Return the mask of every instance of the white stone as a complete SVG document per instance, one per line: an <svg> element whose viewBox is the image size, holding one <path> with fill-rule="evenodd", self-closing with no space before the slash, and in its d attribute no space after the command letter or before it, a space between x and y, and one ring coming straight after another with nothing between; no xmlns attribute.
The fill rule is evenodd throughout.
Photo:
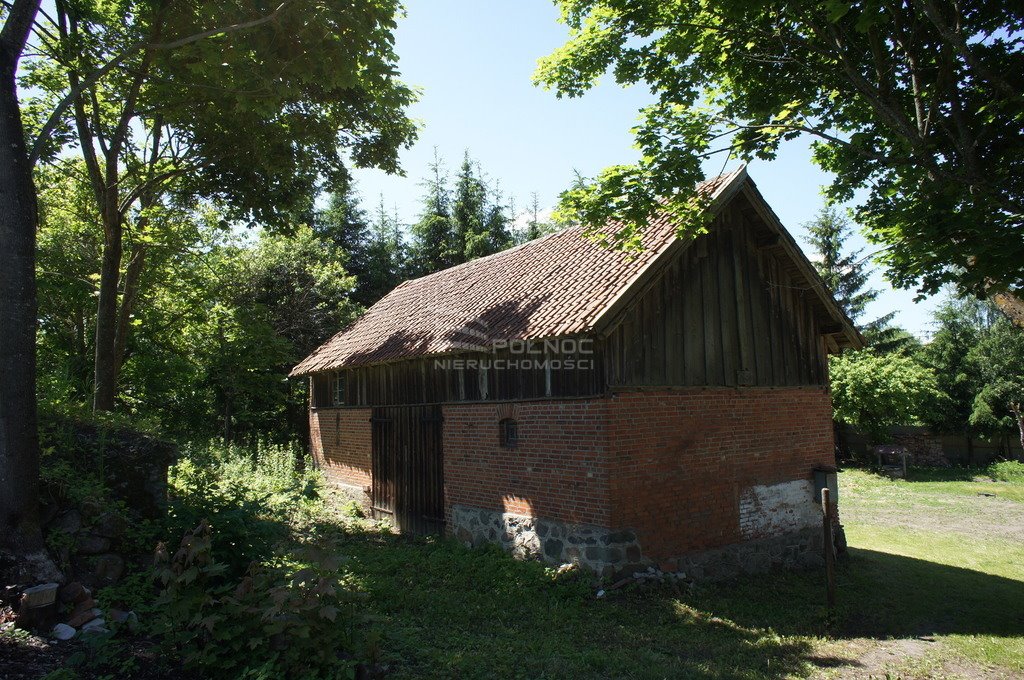
<svg viewBox="0 0 1024 680"><path fill-rule="evenodd" d="M70 639L76 635L76 629L64 623L57 623L51 631L51 637L58 640L65 641Z"/></svg>
<svg viewBox="0 0 1024 680"><path fill-rule="evenodd" d="M28 608L42 607L47 606L55 602L59 585L58 583L47 583L28 588L23 591L22 605Z"/></svg>
<svg viewBox="0 0 1024 680"><path fill-rule="evenodd" d="M106 627L106 621L102 618L96 618L83 625L81 629L82 633L105 633L110 631Z"/></svg>

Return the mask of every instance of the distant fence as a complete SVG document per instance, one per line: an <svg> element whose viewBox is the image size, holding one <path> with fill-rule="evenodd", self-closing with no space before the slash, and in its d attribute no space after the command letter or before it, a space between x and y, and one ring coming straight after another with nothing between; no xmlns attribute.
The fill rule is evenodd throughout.
<svg viewBox="0 0 1024 680"><path fill-rule="evenodd" d="M984 465L1001 458L1019 458L1021 454L1021 445L1015 436L1007 435L1001 439L993 440L978 438L968 438L963 435L933 433L928 428L921 426L899 426L890 429L890 433L894 442L904 445L923 462L928 458L940 454L953 465ZM836 429L838 447L848 456L861 457L869 455L870 442L869 437L851 426L839 424Z"/></svg>

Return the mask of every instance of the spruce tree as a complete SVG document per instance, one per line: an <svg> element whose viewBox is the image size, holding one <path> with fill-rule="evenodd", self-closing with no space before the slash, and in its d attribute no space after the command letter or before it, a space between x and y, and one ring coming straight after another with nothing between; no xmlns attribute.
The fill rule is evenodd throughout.
<svg viewBox="0 0 1024 680"><path fill-rule="evenodd" d="M531 203L526 234L527 241L539 238L542 234L542 226L539 220L539 201L537 193L533 192L531 195Z"/></svg>
<svg viewBox="0 0 1024 680"><path fill-rule="evenodd" d="M891 325L895 311L865 323L860 322L868 305L878 298L880 291L867 287L871 271L861 249L847 251L846 244L853 232L849 224L834 208L825 207L817 215L814 220L804 225L809 233L805 240L813 249L812 263L842 309L864 335L870 346L883 353L896 351L909 352L920 345L916 338L903 329Z"/></svg>
<svg viewBox="0 0 1024 680"><path fill-rule="evenodd" d="M456 239L448 179L442 160L435 149L434 159L429 168L430 175L422 184L426 191L423 201L423 211L418 222L412 226L412 243L409 273L413 276L421 276L444 269L464 260L460 254L463 250Z"/></svg>
<svg viewBox="0 0 1024 680"><path fill-rule="evenodd" d="M814 250L816 258L812 258L813 264L836 300L850 319L857 322L864 312L866 307L878 297L879 291L866 287L871 271L862 256L862 249L846 252L845 245L852 233L848 222L833 208L825 207L817 214L814 220L804 225L809 232L805 240Z"/></svg>
<svg viewBox="0 0 1024 680"><path fill-rule="evenodd" d="M484 255L492 254L507 249L513 245L513 239L511 231L512 220L511 216L515 212L510 200L507 204L497 181L487 204L484 225L483 251L479 254Z"/></svg>
<svg viewBox="0 0 1024 680"><path fill-rule="evenodd" d="M366 267L367 273L364 285L366 305L372 304L383 297L404 279L403 247L400 229L397 218L388 215L385 209L383 195L380 200L370 232L370 236L366 250Z"/></svg>
<svg viewBox="0 0 1024 680"><path fill-rule="evenodd" d="M370 275L367 250L370 239L370 231L365 210L360 206L359 197L353 186L350 184L330 194L327 208L316 215L314 221L314 233L321 239L327 241L344 252L346 259L345 264L347 272L356 277L356 286L351 295L351 299L365 306L373 303L373 295L369 293L368 282Z"/></svg>
<svg viewBox="0 0 1024 680"><path fill-rule="evenodd" d="M487 190L479 174L479 169L470 157L466 149L456 184L453 211L455 237L458 251L457 258L460 263L486 254L489 249L486 244Z"/></svg>

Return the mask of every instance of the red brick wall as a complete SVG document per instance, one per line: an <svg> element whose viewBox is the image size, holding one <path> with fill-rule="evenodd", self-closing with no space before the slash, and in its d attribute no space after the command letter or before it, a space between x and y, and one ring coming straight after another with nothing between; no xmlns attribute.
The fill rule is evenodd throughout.
<svg viewBox="0 0 1024 680"><path fill-rule="evenodd" d="M444 422L443 435L445 494L446 507L456 504L572 522L607 526L610 519L609 482L607 455L608 400L596 399L486 404L448 404L443 407ZM503 448L499 442L499 421L508 416L518 422L518 445L514 448Z"/></svg>
<svg viewBox="0 0 1024 680"><path fill-rule="evenodd" d="M712 388L671 391L619 393L610 402L609 436L612 443L611 498L613 527L635 528L645 557L656 560L742 541L739 529L739 496L750 486L813 478L813 467L834 464L830 394L821 387L794 387L790 388Z"/></svg>
<svg viewBox="0 0 1024 680"><path fill-rule="evenodd" d="M456 504L576 523L635 530L645 558L657 561L745 540L740 533L740 498L749 487L812 478L813 467L834 464L830 396L820 387L760 388L751 387L622 392L610 398L494 404L445 404L443 440L446 508ZM309 414L314 455L331 481L362 487L369 486L371 471L371 409L318 409ZM515 448L500 447L498 422L509 416L518 422L519 440Z"/></svg>
<svg viewBox="0 0 1024 680"><path fill-rule="evenodd" d="M311 446L314 458L330 482L366 488L371 484L372 432L370 419L373 409L320 408L310 411Z"/></svg>

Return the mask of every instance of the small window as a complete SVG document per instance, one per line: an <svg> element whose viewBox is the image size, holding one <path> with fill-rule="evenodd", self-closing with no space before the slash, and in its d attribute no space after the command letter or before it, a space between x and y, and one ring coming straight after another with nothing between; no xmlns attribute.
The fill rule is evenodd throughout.
<svg viewBox="0 0 1024 680"><path fill-rule="evenodd" d="M335 374L333 382L333 406L345 405L345 376L341 371Z"/></svg>
<svg viewBox="0 0 1024 680"><path fill-rule="evenodd" d="M509 448L515 448L518 441L518 430L517 421L513 419L507 418L499 421L499 434L501 446Z"/></svg>

